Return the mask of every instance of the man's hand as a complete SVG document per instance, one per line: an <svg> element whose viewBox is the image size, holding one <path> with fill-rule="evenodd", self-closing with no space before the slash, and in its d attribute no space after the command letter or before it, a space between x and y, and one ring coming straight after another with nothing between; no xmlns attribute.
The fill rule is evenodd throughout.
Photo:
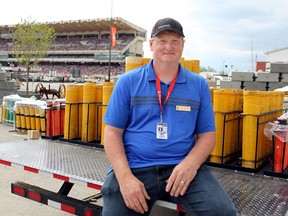
<svg viewBox="0 0 288 216"><path fill-rule="evenodd" d="M120 188L121 193L123 197L125 203L127 207L139 213L143 213L148 211L148 208L146 200L150 200L150 198L146 191L146 190L143 183L137 179L134 175L130 175L129 177L125 177L125 179L121 179Z"/></svg>
<svg viewBox="0 0 288 216"><path fill-rule="evenodd" d="M184 195L192 180L193 180L197 173L197 169L192 166L190 166L184 165L186 164L182 162L175 167L171 175L167 181L166 190L166 192L170 192L170 195L173 196L178 197L179 195L183 196Z"/></svg>

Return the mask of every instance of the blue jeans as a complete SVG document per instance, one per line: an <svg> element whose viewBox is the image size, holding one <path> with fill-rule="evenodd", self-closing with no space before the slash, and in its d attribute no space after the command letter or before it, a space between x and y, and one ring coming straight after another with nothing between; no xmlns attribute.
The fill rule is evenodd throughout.
<svg viewBox="0 0 288 216"><path fill-rule="evenodd" d="M172 202L181 205L184 210L190 215L209 216L235 216L236 214L232 201L227 195L213 175L212 175L208 166L202 165L198 171L196 176L188 188L184 196L175 197L171 197L170 194L165 191L166 181L172 173L174 166L155 166L143 168L132 169L133 174L144 183L147 192L151 199L147 201L149 209L149 211L144 214L137 213L131 209L127 208L122 197L117 180L113 171L108 174L102 188L102 192L104 204L102 212L103 216L138 216L143 215L148 216L150 213L154 203L160 199Z"/></svg>

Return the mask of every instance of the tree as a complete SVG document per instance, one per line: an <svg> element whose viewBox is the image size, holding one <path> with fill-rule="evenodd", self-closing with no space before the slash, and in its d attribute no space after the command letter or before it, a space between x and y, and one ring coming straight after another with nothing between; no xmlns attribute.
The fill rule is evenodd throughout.
<svg viewBox="0 0 288 216"><path fill-rule="evenodd" d="M213 68L209 66L207 67L209 68L203 67L200 68L200 72L208 72L206 71L211 72L215 72L217 71Z"/></svg>
<svg viewBox="0 0 288 216"><path fill-rule="evenodd" d="M27 71L26 90L26 95L30 94L29 93L29 74L31 69L35 67L38 63L40 59L47 55L48 51L56 36L55 30L51 27L47 26L47 25L28 20L24 20L24 21L16 26L12 34L13 42L13 49L15 56L17 59L19 64L24 65Z"/></svg>

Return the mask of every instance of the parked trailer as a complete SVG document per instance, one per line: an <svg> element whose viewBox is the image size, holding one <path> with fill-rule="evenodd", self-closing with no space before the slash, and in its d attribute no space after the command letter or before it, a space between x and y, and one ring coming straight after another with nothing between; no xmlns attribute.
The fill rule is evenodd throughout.
<svg viewBox="0 0 288 216"><path fill-rule="evenodd" d="M11 184L11 192L18 195L29 199L58 209L76 215L101 215L103 205L100 191L109 166L109 162L106 158L104 149L56 140L40 139L20 139L0 143L0 164L7 166L16 167L35 174L43 173L52 178L63 181L63 184L57 193L26 183L20 181ZM226 191L233 201L235 205L238 215L244 216L265 215L269 216L288 215L288 181L285 179L276 178L254 173L244 172L214 167L210 167L213 173L223 186ZM89 197L76 199L68 196L74 184L79 184L84 185L95 190L95 194ZM179 211L179 215L185 215L180 205L161 200L155 204L171 210Z"/></svg>

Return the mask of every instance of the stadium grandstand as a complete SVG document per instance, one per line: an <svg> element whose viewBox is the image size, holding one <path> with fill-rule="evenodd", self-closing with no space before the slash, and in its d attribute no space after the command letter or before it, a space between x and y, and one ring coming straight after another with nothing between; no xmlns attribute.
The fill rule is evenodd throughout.
<svg viewBox="0 0 288 216"><path fill-rule="evenodd" d="M146 30L119 17L112 18L95 19L83 20L75 20L55 22L47 22L43 24L54 28L57 36L50 48L46 57L41 59L37 67L32 72L33 79L46 81L50 78L55 80L60 79L64 79L71 80L76 79L80 80L95 79L105 79L122 74L125 70L125 60L126 56L138 56L143 57L143 44L146 39ZM4 25L0 27L0 65L3 70L10 71L19 76L26 70L18 64L12 49L13 45L12 36L13 30L17 25ZM116 44L112 43L110 32L113 28L116 33Z"/></svg>

